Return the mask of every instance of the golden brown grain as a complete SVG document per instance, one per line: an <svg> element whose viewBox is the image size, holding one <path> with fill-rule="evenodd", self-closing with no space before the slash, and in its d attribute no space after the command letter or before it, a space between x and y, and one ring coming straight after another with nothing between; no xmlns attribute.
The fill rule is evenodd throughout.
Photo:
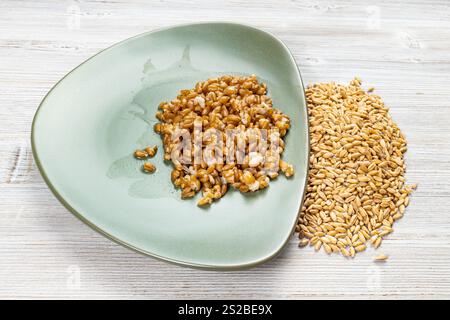
<svg viewBox="0 0 450 320"><path fill-rule="evenodd" d="M147 152L146 152L142 150L137 150L134 152L134 156L138 159L144 159L148 157L148 156Z"/></svg>
<svg viewBox="0 0 450 320"><path fill-rule="evenodd" d="M232 187L242 192L252 192L269 187L269 179L275 179L279 174L280 168L286 177L290 177L295 174L293 166L275 156L274 152L279 155L283 154L285 144L283 139L290 127L290 118L279 110L273 107L272 99L267 95L267 88L266 84L258 82L256 76L231 76L227 75L217 78L213 78L196 84L194 88L182 90L176 98L169 102L162 102L156 115L159 122L154 127L155 132L160 134L163 142L164 160L171 161L173 165L171 179L175 186L181 189L183 198L193 197L197 192L202 191L203 197L198 201L198 206L205 206L220 198ZM277 129L278 134L273 136L269 135L269 140L275 139L278 145L277 150L269 150L264 154L250 150L248 144L251 139L258 139L257 131L243 135L246 146L242 163L207 164L204 159L197 165L193 160L193 156L187 164L172 158L172 152L177 150L176 145L172 140L172 135L177 128L187 129L193 141L195 140L194 131L195 123L201 123L203 132L209 129L216 129L223 133L229 129L236 129L243 133L246 129L262 129L268 130ZM223 154L228 153L224 142ZM204 151L205 144L202 145L200 152Z"/></svg>
<svg viewBox="0 0 450 320"><path fill-rule="evenodd" d="M153 173L156 169L156 168L152 163L148 162L147 162L143 164L143 170L147 173Z"/></svg>
<svg viewBox="0 0 450 320"><path fill-rule="evenodd" d="M155 144L153 147L148 146L150 147L145 148L145 152L147 153L149 157L154 157L156 155L158 148Z"/></svg>

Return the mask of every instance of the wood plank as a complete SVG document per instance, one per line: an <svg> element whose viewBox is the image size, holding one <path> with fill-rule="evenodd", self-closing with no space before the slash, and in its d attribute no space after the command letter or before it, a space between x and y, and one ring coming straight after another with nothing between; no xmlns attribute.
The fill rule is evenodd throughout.
<svg viewBox="0 0 450 320"><path fill-rule="evenodd" d="M450 217L447 213L450 203L450 93L449 89L450 55L450 3L446 0L412 1L361 1L239 1L130 1L122 0L100 1L90 0L66 2L1 0L0 8L0 298L347 298L450 298ZM408 138L407 180L420 183L404 218L395 225L395 230L378 251L391 255L387 263L374 263L372 249L352 260L316 253L311 247L299 250L294 238L277 259L251 270L227 273L201 271L178 267L137 254L111 242L87 227L64 209L46 187L33 162L29 140L31 121L38 104L55 82L88 57L113 43L143 32L168 25L207 20L233 21L250 24L271 32L285 41L295 56L306 84L327 81L348 82L356 75L362 77L364 86L373 86L391 109L393 117Z"/></svg>

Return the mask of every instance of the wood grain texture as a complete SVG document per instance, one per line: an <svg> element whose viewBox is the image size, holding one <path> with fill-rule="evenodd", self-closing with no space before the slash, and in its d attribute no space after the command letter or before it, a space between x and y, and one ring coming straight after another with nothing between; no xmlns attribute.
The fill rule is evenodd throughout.
<svg viewBox="0 0 450 320"><path fill-rule="evenodd" d="M19 1L1 0L0 5L0 298L276 298L427 298L450 298L450 49L450 4L447 0L375 1L298 1L290 0L268 1L164 1ZM312 248L298 249L296 239L292 240L278 258L262 266L246 271L221 273L187 269L142 256L113 243L95 232L74 217L55 199L41 178L32 159L29 138L32 118L39 103L49 89L67 72L93 54L118 41L143 32L168 25L207 20L220 20L247 23L271 32L286 42L296 58L306 84L325 81L347 82L356 74L362 78L366 87L374 86L391 110L393 117L407 137L409 145L407 155L408 181L420 183L404 218L395 225L395 231L377 251L391 255L385 264L372 262L373 250L359 255L353 260L313 252Z"/></svg>

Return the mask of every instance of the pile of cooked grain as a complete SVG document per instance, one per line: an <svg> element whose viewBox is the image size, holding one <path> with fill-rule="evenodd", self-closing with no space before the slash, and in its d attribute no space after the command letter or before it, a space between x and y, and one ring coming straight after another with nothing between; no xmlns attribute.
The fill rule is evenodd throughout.
<svg viewBox="0 0 450 320"><path fill-rule="evenodd" d="M309 160L310 168L305 199L301 211L296 230L299 234L300 247L310 244L317 250L323 249L328 253L340 253L347 257L354 257L356 253L365 250L368 241L377 249L380 245L383 238L392 232L394 222L402 217L409 202L409 195L417 185L405 185L404 173L406 168L403 157L407 149L405 138L388 113L388 109L378 95L371 94L373 87L366 92L361 88L361 79L355 78L348 86L331 83L308 86L306 90L310 128L311 151Z"/></svg>
<svg viewBox="0 0 450 320"><path fill-rule="evenodd" d="M134 156L136 159L145 160L148 158L151 158L155 156L157 152L157 147L156 145L152 147L149 146L144 149L143 150L139 149L134 152ZM156 169L156 167L150 162L147 161L143 163L142 170L147 173L154 173Z"/></svg>
<svg viewBox="0 0 450 320"><path fill-rule="evenodd" d="M284 143L283 138L290 127L290 118L272 106L272 99L266 95L267 89L266 84L258 82L256 76L243 77L226 75L219 78L209 79L203 82L198 82L193 89L182 90L175 100L168 102L162 102L156 115L160 122L155 125L154 130L162 136L164 148L164 159L172 162L174 167L171 176L174 186L181 188L181 198L191 198L198 192L202 190L203 196L197 204L201 206L210 204L224 195L230 186L243 192L252 192L268 187L270 179L276 178L280 168L287 178L294 174L293 166L283 161L280 157L284 150ZM241 151L242 161L210 164L203 158L200 163L196 164L193 158L198 153L203 154L208 144L204 133L213 128L224 134L228 130L236 130L241 134L243 149L235 151ZM176 128L187 129L192 141L196 140L195 135L203 135L203 145L200 140L200 150L194 150L188 160L183 163L177 159L173 159L173 153L177 147L173 140ZM246 130L249 129L263 129L274 133L269 134L267 142L275 142L276 149L270 148L263 155L256 150L250 150L250 141L260 140L261 130ZM224 143L223 156L230 151ZM196 132L196 123L201 125L201 132Z"/></svg>

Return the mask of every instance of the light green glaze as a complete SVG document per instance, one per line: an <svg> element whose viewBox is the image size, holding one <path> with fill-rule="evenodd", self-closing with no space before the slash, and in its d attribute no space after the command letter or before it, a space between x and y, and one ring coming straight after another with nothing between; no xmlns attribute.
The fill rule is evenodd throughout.
<svg viewBox="0 0 450 320"><path fill-rule="evenodd" d="M117 242L143 253L179 264L202 268L223 269L235 269L254 266L275 256L289 239L296 221L304 190L307 172L309 147L307 117L303 87L295 62L285 45L270 34L248 26L228 23L203 23L173 27L140 35L117 44L96 55L71 72L50 91L41 104L35 116L32 133L33 152L42 175L53 192L67 208L92 227ZM153 160L158 169L154 175L146 175L140 171L140 162L131 156L133 149L156 143L161 148L160 137L153 132L154 115L159 102L173 99L180 89L193 87L196 82L223 74L254 74L267 83L275 106L291 117L292 127L287 137L284 158L295 166L296 174L289 180L281 176L264 191L245 195L238 192L231 192L207 209L196 207L197 197L191 200L182 200L170 181L170 167L163 163L161 151Z"/></svg>

